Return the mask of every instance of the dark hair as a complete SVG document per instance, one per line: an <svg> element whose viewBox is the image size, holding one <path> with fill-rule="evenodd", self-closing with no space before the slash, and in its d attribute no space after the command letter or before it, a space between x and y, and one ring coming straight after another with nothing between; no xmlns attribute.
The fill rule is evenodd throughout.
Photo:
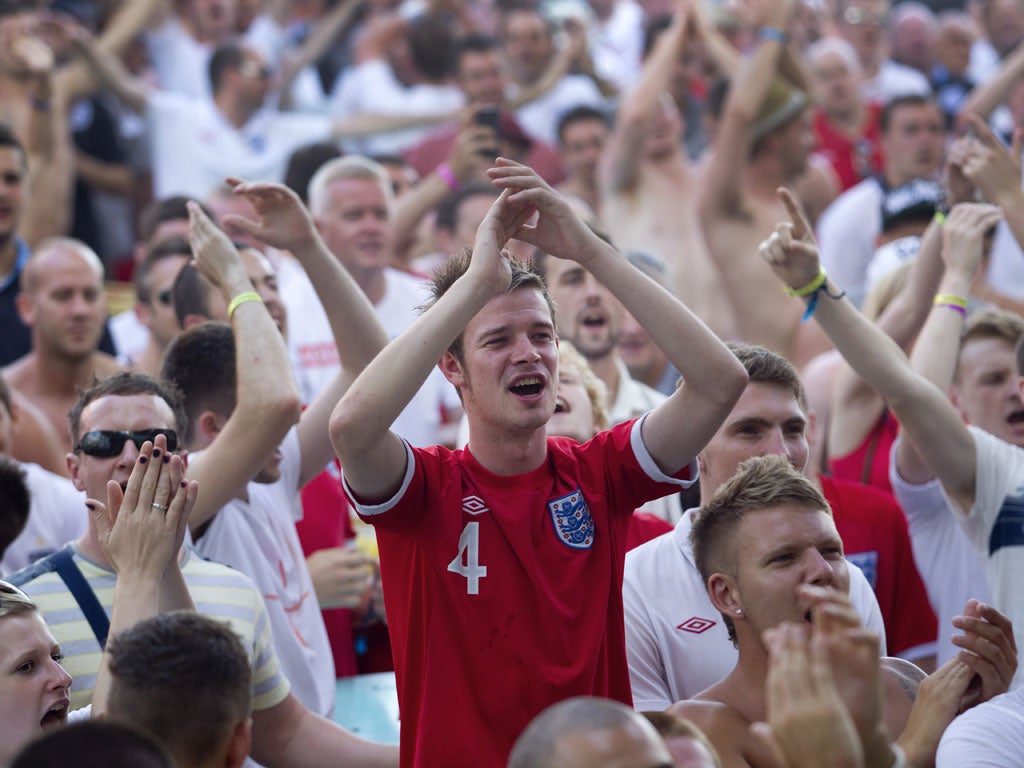
<svg viewBox="0 0 1024 768"><path fill-rule="evenodd" d="M920 94L904 94L893 98L885 104L879 116L879 128L880 134L884 135L888 130L891 124L894 112L902 107L913 106L932 106L940 116L942 114L937 104L931 96Z"/></svg>
<svg viewBox="0 0 1024 768"><path fill-rule="evenodd" d="M443 265L436 270L431 277L430 284L431 299L423 306L427 310L437 302L468 269L471 257L471 250L467 248L460 253L449 257ZM513 259L511 263L512 277L507 293L523 288L531 288L541 293L550 311L553 325L556 317L555 307L542 276L534 270L532 264L523 265ZM464 364L463 345L463 333L460 333L447 350Z"/></svg>
<svg viewBox="0 0 1024 768"><path fill-rule="evenodd" d="M20 535L27 521L30 509L30 497L26 482L25 472L17 461L5 455L0 455L0 557L2 557L9 545Z"/></svg>
<svg viewBox="0 0 1024 768"><path fill-rule="evenodd" d="M492 36L480 34L470 34L456 41L451 50L451 71L456 76L460 75L462 58L468 53L479 53L500 52L501 47L497 39Z"/></svg>
<svg viewBox="0 0 1024 768"><path fill-rule="evenodd" d="M566 128L574 123L595 120L599 121L607 127L611 124L605 112L589 105L581 105L572 108L566 111L559 117L556 128L558 141L564 145L564 135Z"/></svg>
<svg viewBox="0 0 1024 768"><path fill-rule="evenodd" d="M9 768L174 768L174 763L165 749L150 736L131 726L106 719L94 719L76 723L50 731L24 748L10 764Z"/></svg>
<svg viewBox="0 0 1024 768"><path fill-rule="evenodd" d="M454 33L456 27L454 18L448 13L433 13L427 12L412 20L407 33L407 39L413 64L427 79L437 81L443 80L449 75L451 60L448 53L452 46Z"/></svg>
<svg viewBox="0 0 1024 768"><path fill-rule="evenodd" d="M236 390L235 343L231 326L220 322L205 322L189 328L173 340L165 352L161 369L161 377L175 384L182 393L190 427L185 434L185 445L191 445L195 434L195 423L204 411L213 411L228 418L236 406Z"/></svg>
<svg viewBox="0 0 1024 768"><path fill-rule="evenodd" d="M176 317L179 327L184 328L186 318L190 315L197 315L204 318L209 318L211 313L209 298L215 287L203 277L196 267L189 263L184 266L178 274L172 287L172 300Z"/></svg>
<svg viewBox="0 0 1024 768"><path fill-rule="evenodd" d="M20 153L22 168L27 170L27 156L23 145L13 130L6 124L0 122L0 148L8 147L15 150Z"/></svg>
<svg viewBox="0 0 1024 768"><path fill-rule="evenodd" d="M297 194L304 204L308 204L308 194L310 181L319 169L329 161L343 156L343 152L334 144L329 142L317 142L302 146L293 151L289 158L283 182L286 186Z"/></svg>
<svg viewBox="0 0 1024 768"><path fill-rule="evenodd" d="M463 203L468 199L479 196L486 196L493 200L499 196L499 192L491 183L482 181L468 184L446 196L438 206L435 216L435 227L442 230L453 231L457 228L459 219L459 212Z"/></svg>
<svg viewBox="0 0 1024 768"><path fill-rule="evenodd" d="M199 763L220 748L236 726L250 716L252 700L250 660L236 634L225 624L190 610L157 615L142 621L113 638L108 645L111 680L107 711L111 718L132 723L156 735L172 752L182 765Z"/></svg>
<svg viewBox="0 0 1024 768"><path fill-rule="evenodd" d="M245 47L236 40L219 45L211 55L208 65L208 73L212 93L216 94L223 80L225 73L230 70L238 70L245 61Z"/></svg>
<svg viewBox="0 0 1024 768"><path fill-rule="evenodd" d="M832 513L830 507L819 489L781 455L769 455L749 459L741 463L735 475L716 490L709 501L700 508L695 516L689 537L696 565L706 587L711 576L716 573L735 573L737 566L734 539L736 529L748 514L785 504ZM731 640L736 643L735 626L728 615L722 614Z"/></svg>
<svg viewBox="0 0 1024 768"><path fill-rule="evenodd" d="M148 278L154 266L165 259L178 256L184 256L191 259L193 255L191 245L187 237L179 235L172 235L158 241L149 247L142 262L136 270L133 276L133 282L138 300L147 305L151 303L152 298Z"/></svg>
<svg viewBox="0 0 1024 768"><path fill-rule="evenodd" d="M727 345L747 371L749 384L758 383L780 386L788 390L801 407L806 411L806 395L798 371L786 357L763 346L729 342Z"/></svg>
<svg viewBox="0 0 1024 768"><path fill-rule="evenodd" d="M187 207L190 198L185 196L177 195L150 202L143 210L139 218L139 236L142 241L147 242L152 238L161 224L168 221L189 220L189 213ZM212 221L215 217L212 212L204 204L200 204L201 209Z"/></svg>
<svg viewBox="0 0 1024 768"><path fill-rule="evenodd" d="M120 371L104 379L94 379L91 385L80 392L78 400L69 412L69 421L72 443L76 446L80 440L81 418L83 410L91 403L104 397L113 396L154 395L165 401L172 411L175 429L179 435L185 434L188 427L188 419L182 404L181 394L173 383L163 380L158 380L140 373L129 371Z"/></svg>

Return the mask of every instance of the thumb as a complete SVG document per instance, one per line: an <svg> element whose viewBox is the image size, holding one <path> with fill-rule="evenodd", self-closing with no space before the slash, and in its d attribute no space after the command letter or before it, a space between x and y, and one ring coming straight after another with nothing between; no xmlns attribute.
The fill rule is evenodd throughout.
<svg viewBox="0 0 1024 768"><path fill-rule="evenodd" d="M113 526L113 521L106 505L96 499L88 498L85 503L98 534L98 538L101 542L106 541L109 536Z"/></svg>
<svg viewBox="0 0 1024 768"><path fill-rule="evenodd" d="M1024 147L1024 129L1016 128L1013 133L1010 150L1015 162L1020 162L1022 151L1022 147Z"/></svg>

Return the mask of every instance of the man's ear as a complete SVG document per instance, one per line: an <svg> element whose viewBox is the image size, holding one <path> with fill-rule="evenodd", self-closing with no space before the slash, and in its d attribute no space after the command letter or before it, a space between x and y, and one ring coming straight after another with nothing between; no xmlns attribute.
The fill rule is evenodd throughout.
<svg viewBox="0 0 1024 768"><path fill-rule="evenodd" d="M737 611L742 611L742 602L734 580L728 575L716 572L711 575L708 581L708 592L710 600L718 611L731 617L743 615Z"/></svg>
<svg viewBox="0 0 1024 768"><path fill-rule="evenodd" d="M209 445L217 436L223 428L227 421L227 418L213 411L202 411L196 421L195 428L195 433L197 446L201 448Z"/></svg>
<svg viewBox="0 0 1024 768"><path fill-rule="evenodd" d="M451 384L457 388L465 387L466 378L462 363L450 351L446 351L439 362L438 366L444 376Z"/></svg>
<svg viewBox="0 0 1024 768"><path fill-rule="evenodd" d="M85 487L79 476L80 456L76 453L70 452L66 454L66 466L68 471L68 475L72 481L75 488L79 491L85 492Z"/></svg>
<svg viewBox="0 0 1024 768"><path fill-rule="evenodd" d="M15 298L15 306L20 319L24 325L31 327L34 323L35 305L31 295L23 291L17 294Z"/></svg>
<svg viewBox="0 0 1024 768"><path fill-rule="evenodd" d="M252 719L248 718L236 724L231 733L225 763L228 768L242 768L251 749L251 741Z"/></svg>
<svg viewBox="0 0 1024 768"><path fill-rule="evenodd" d="M957 386L954 384L949 387L947 394L949 399L957 411L964 423L970 423L968 415L965 410ZM1024 383L1024 377L1020 380Z"/></svg>
<svg viewBox="0 0 1024 768"><path fill-rule="evenodd" d="M195 313L189 313L184 318L182 326L182 330L186 330L193 326L207 322L211 319Z"/></svg>

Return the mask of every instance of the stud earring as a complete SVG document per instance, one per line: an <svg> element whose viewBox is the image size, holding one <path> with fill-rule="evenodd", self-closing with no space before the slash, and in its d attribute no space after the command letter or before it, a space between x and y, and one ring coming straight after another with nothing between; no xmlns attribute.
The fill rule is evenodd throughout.
<svg viewBox="0 0 1024 768"><path fill-rule="evenodd" d="M742 609L736 609L735 613L738 615L743 615L743 613Z"/></svg>

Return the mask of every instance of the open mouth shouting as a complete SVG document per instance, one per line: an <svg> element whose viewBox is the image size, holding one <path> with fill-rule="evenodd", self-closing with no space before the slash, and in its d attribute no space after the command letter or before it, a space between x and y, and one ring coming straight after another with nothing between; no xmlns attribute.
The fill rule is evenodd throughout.
<svg viewBox="0 0 1024 768"><path fill-rule="evenodd" d="M509 386L510 392L520 398L530 400L536 399L541 396L546 388L546 382L544 377L536 374L527 374L516 377Z"/></svg>
<svg viewBox="0 0 1024 768"><path fill-rule="evenodd" d="M65 697L51 705L40 721L41 728L45 730L51 728L66 725L69 708L69 699Z"/></svg>

